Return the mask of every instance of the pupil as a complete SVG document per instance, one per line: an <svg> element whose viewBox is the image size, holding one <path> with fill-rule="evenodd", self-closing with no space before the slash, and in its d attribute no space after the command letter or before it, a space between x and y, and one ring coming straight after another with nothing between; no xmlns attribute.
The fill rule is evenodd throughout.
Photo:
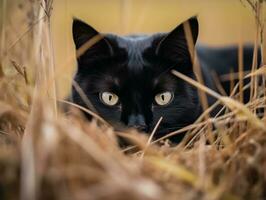
<svg viewBox="0 0 266 200"><path fill-rule="evenodd" d="M111 101L112 97L112 95L109 95L109 101Z"/></svg>
<svg viewBox="0 0 266 200"><path fill-rule="evenodd" d="M161 95L162 100L164 101L165 99L164 95Z"/></svg>

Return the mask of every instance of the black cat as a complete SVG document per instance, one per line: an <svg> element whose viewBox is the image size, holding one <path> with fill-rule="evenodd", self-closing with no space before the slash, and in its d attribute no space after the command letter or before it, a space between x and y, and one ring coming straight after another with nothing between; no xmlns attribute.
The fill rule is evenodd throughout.
<svg viewBox="0 0 266 200"><path fill-rule="evenodd" d="M158 121L160 117L164 117L155 136L157 138L165 134L188 125L194 122L198 118L202 111L197 90L189 84L171 74L171 70L174 69L194 79L196 79L192 69L193 64L191 60L187 43L184 31L184 22L169 33L160 33L149 36L144 35L126 36L119 36L111 34L102 34L103 38L96 43L87 50L77 60L78 64L78 68L74 78L75 82L79 85L86 95L99 115L111 123L117 128L125 126L137 128L141 131L149 133ZM210 68L218 71L229 72L229 68L225 69L221 69L222 64L226 58L226 65L237 67L237 48L230 48L217 51L216 54L208 53L210 49L199 46L198 51L205 83L211 89L216 90L215 85L211 77ZM95 29L80 20L74 19L73 24L73 37L75 44L77 50L88 41L99 34ZM195 45L198 35L198 22L195 16L186 21L190 26L193 41ZM87 107L74 86L72 89L72 101L82 106ZM251 66L252 54L245 56L245 66ZM208 97L209 104L213 103L214 99ZM174 139L176 141L182 138L181 136ZM221 52L226 51L227 57Z"/></svg>

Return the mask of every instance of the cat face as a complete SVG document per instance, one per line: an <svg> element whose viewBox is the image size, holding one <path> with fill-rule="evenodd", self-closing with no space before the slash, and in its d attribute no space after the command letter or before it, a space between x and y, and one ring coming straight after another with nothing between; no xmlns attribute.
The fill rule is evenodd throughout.
<svg viewBox="0 0 266 200"><path fill-rule="evenodd" d="M196 18L192 18L177 27L169 33L155 34L150 36L140 35L124 37L110 34L104 34L100 40L93 45L77 58L78 68L74 80L84 92L94 108L103 118L113 124L115 128L120 128L124 126L136 128L144 132L150 132L161 117L163 118L155 137L160 137L165 134L185 126L191 123L198 117L200 110L197 91L188 84L172 75L170 71L174 69L190 77L194 78L190 56L184 30L184 23L189 24L191 29L193 41L195 45L198 33L198 23ZM75 44L77 50L82 48L99 35L95 29L76 18L73 22L73 37ZM87 106L80 96L79 92L73 86L72 93L72 98L74 102L82 106L87 107Z"/></svg>

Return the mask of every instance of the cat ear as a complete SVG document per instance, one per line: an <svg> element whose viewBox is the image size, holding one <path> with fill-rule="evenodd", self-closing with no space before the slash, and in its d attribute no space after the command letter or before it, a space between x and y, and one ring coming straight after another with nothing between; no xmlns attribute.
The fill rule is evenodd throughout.
<svg viewBox="0 0 266 200"><path fill-rule="evenodd" d="M106 38L105 38L97 31L92 27L84 22L78 19L74 18L73 20L72 29L73 39L77 50L84 45L84 46L91 41L97 36L101 36L100 39L86 50L85 53L88 57L88 54L94 56L98 54L103 55L112 54L112 48L110 44Z"/></svg>
<svg viewBox="0 0 266 200"><path fill-rule="evenodd" d="M177 63L181 63L185 62L186 64L190 64L192 65L191 59L189 51L189 44L188 42L191 37L191 35L187 42L187 37L189 37L189 33L186 37L185 27L190 27L192 38L193 45L195 45L198 35L198 21L196 17L192 17L178 26L164 37L161 39L156 48L156 49L155 53L161 57L173 61ZM191 61L188 63L189 59Z"/></svg>

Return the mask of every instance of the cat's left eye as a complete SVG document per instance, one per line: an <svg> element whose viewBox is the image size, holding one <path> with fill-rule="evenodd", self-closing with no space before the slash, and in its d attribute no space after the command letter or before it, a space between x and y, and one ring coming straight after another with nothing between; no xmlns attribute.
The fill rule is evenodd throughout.
<svg viewBox="0 0 266 200"><path fill-rule="evenodd" d="M173 97L173 93L166 91L167 92L163 92L156 95L154 99L155 99L155 101L158 105L163 106L168 104L172 101Z"/></svg>
<svg viewBox="0 0 266 200"><path fill-rule="evenodd" d="M119 97L115 94L111 92L103 92L99 94L100 100L105 104L109 106L113 106L117 104L119 100Z"/></svg>

